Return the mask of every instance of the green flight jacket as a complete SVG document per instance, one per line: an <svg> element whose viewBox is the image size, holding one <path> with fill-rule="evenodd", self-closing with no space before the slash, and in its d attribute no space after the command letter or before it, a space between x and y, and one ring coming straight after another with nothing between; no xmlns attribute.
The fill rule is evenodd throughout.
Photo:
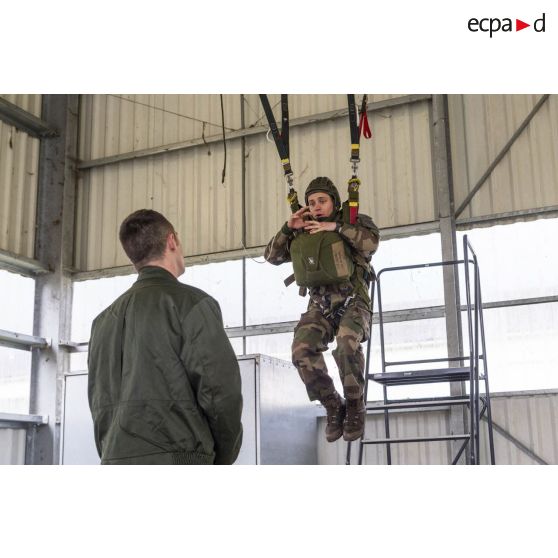
<svg viewBox="0 0 558 558"><path fill-rule="evenodd" d="M93 417L95 442L103 464L232 464L238 456L242 440L241 414L242 410L241 382L238 362L224 329L219 304L202 290L180 283L172 274L160 267L143 267L135 284L94 320L90 339L88 363L89 372L88 385L89 404Z"/></svg>

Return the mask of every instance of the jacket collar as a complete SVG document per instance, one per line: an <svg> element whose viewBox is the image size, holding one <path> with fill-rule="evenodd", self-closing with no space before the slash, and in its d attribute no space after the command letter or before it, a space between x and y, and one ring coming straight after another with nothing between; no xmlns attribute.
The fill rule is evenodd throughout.
<svg viewBox="0 0 558 558"><path fill-rule="evenodd" d="M161 267L155 266L144 266L139 272L137 281L140 281L156 279L170 280L174 282L178 281L176 277L171 273L165 269Z"/></svg>

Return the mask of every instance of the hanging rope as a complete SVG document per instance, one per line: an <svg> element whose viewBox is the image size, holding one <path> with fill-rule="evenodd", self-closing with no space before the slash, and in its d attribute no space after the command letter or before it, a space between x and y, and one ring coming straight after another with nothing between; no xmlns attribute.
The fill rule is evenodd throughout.
<svg viewBox="0 0 558 558"><path fill-rule="evenodd" d="M159 111L197 122L204 123L211 126L217 127L221 127L220 125L207 121L187 115L183 114L159 107L138 101L134 99L130 99L126 97L120 95L108 94L107 96L122 100L140 106ZM228 128L229 131L233 131L233 128Z"/></svg>
<svg viewBox="0 0 558 558"><path fill-rule="evenodd" d="M224 164L222 174L222 184L224 184L226 171L227 152L225 136L225 128L224 111L223 100L223 96L221 93L220 98L221 109L222 123L222 133L223 137L224 155Z"/></svg>

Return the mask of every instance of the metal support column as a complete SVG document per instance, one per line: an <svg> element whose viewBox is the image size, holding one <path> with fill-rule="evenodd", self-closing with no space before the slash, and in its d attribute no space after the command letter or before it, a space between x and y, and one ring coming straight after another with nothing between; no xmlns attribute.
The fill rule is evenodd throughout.
<svg viewBox="0 0 558 558"><path fill-rule="evenodd" d="M247 240L247 220L246 209L247 205L246 201L246 137L242 136L241 141L242 175L242 230L241 237L242 247L246 250ZM242 321L242 326L245 331L247 325L247 264L246 257L243 257L242 262L242 306L243 310ZM241 127L245 130L245 99L243 94L240 94ZM244 335L242 338L243 346L242 354L247 355L247 339Z"/></svg>
<svg viewBox="0 0 558 558"><path fill-rule="evenodd" d="M447 95L432 95L432 141L434 181L440 227L443 261L453 261L458 260L451 160ZM447 345L448 357L455 357L462 354L462 333L460 309L460 299L457 266L444 266L443 271ZM455 435L464 434L467 430L467 413L465 408L457 407L452 407L450 411L450 434ZM463 396L465 392L464 382L452 382L450 386L450 396ZM458 452L462 443L455 440L452 444L452 450L453 456ZM450 365L457 366L463 366L461 362L455 361ZM465 461L465 456L458 461L462 465Z"/></svg>
<svg viewBox="0 0 558 558"><path fill-rule="evenodd" d="M42 117L49 126L58 130L60 134L55 138L42 139L40 149L35 258L50 271L36 279L34 319L34 336L52 339L52 345L45 349L33 349L31 379L30 414L49 416L49 423L38 430L33 444L27 443L26 464L59 464L60 446L61 399L64 373L68 366L69 354L58 346L59 339L70 339L72 284L70 272L73 257L74 215L76 180L75 164L77 159L78 117L79 96L75 95L44 95L43 100Z"/></svg>

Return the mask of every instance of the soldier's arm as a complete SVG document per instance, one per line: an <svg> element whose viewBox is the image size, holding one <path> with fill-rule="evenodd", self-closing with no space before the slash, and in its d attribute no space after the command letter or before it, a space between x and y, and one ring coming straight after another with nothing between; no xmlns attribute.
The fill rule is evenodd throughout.
<svg viewBox="0 0 558 558"><path fill-rule="evenodd" d="M269 242L264 252L264 258L270 263L277 265L290 261L291 259L289 248L290 241L294 235L294 230L288 227L287 223L285 223L275 236Z"/></svg>
<svg viewBox="0 0 558 558"><path fill-rule="evenodd" d="M348 244L367 258L374 254L378 247L380 239L380 234L378 229L370 217L366 215L359 215L356 225L346 224L342 225L338 232Z"/></svg>
<svg viewBox="0 0 558 558"><path fill-rule="evenodd" d="M196 394L198 404L207 418L215 443L215 464L232 464L236 459L241 447L243 431L241 421L242 406L241 381L237 359L223 327L221 312L218 303L210 297L206 297L190 311L183 323L185 343L181 353L181 358L184 364L192 386Z"/></svg>

